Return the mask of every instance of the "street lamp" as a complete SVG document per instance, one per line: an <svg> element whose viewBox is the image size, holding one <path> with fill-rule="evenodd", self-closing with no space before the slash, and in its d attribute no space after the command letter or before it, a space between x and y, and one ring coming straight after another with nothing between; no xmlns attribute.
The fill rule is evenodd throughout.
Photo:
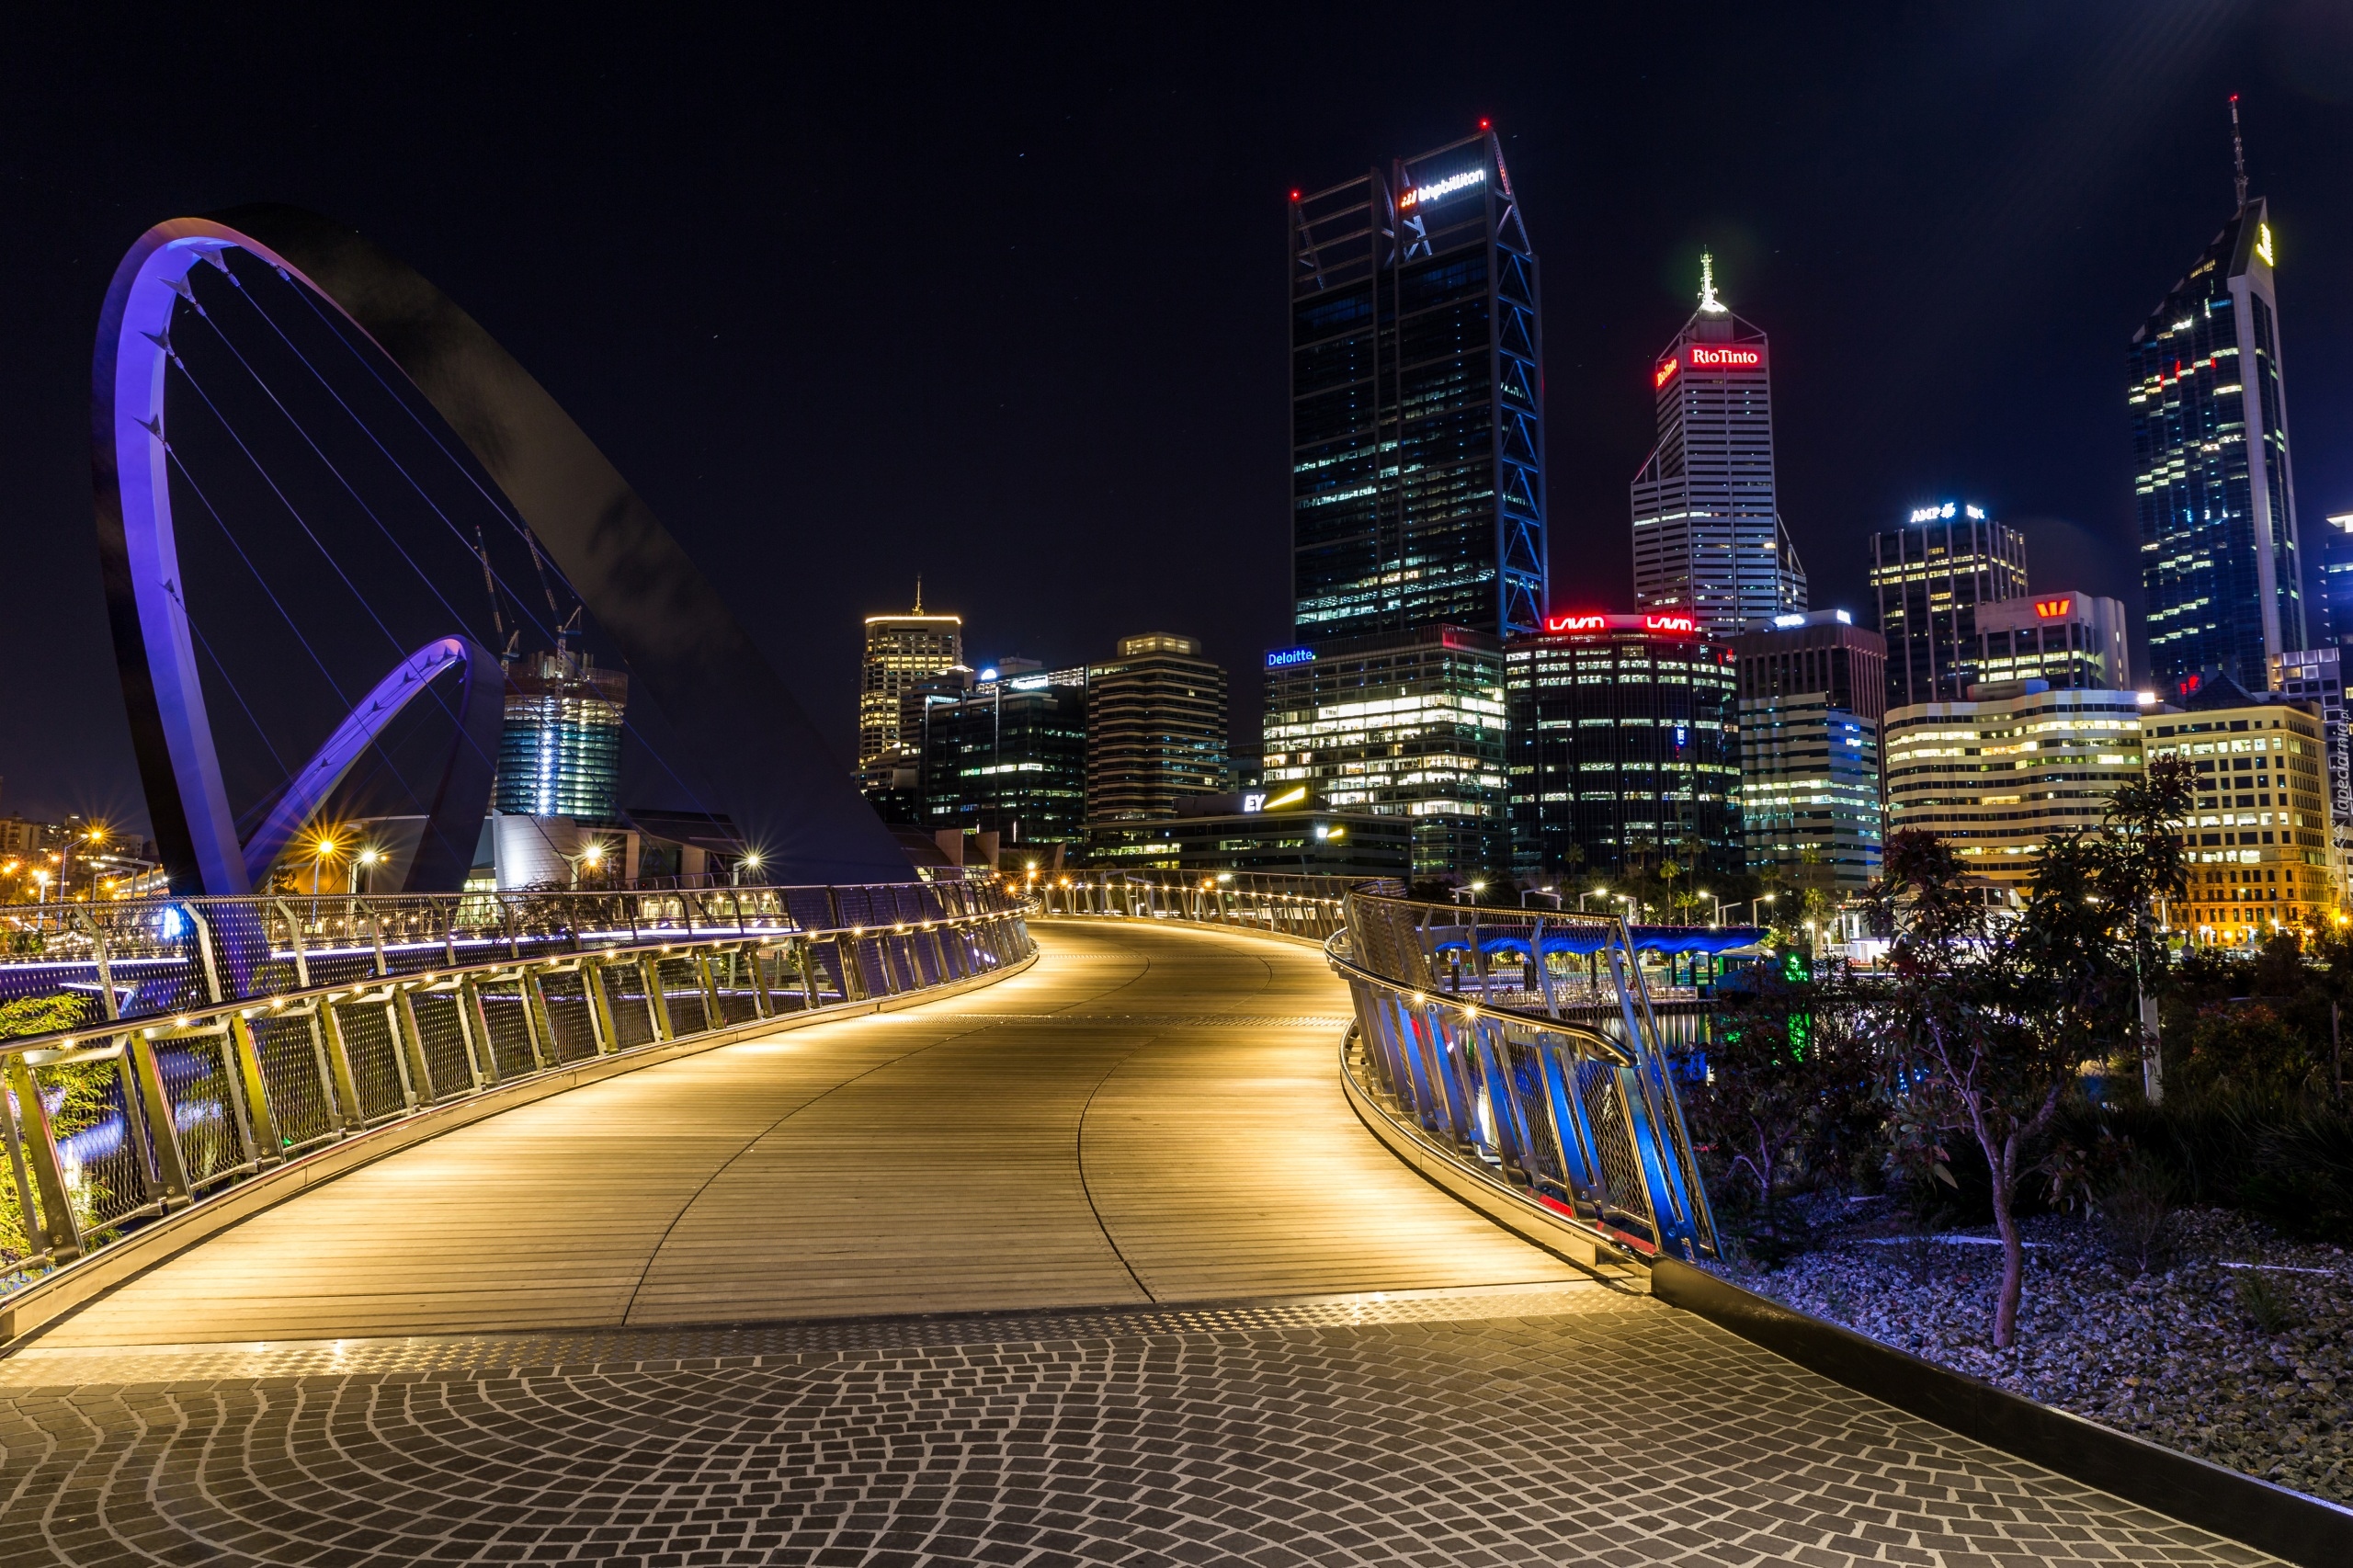
<svg viewBox="0 0 2353 1568"><path fill-rule="evenodd" d="M1599 886L1586 892L1578 893L1580 913L1584 912L1586 905L1585 902L1588 897L1598 896L1608 897L1609 890L1605 886Z"/></svg>
<svg viewBox="0 0 2353 1568"><path fill-rule="evenodd" d="M355 858L351 890L353 893L372 892L372 874L374 869L383 859L382 852L373 846L362 849Z"/></svg>
<svg viewBox="0 0 2353 1568"><path fill-rule="evenodd" d="M313 897L319 896L323 891L322 881L324 865L338 856L340 848L339 841L330 833L322 833L313 845Z"/></svg>
<svg viewBox="0 0 2353 1568"><path fill-rule="evenodd" d="M1772 903L1778 898L1777 894L1768 893L1759 895L1748 901L1734 903L1729 907L1735 910L1747 906L1753 910L1755 905L1761 903ZM1721 915L1723 906L1719 903L1719 915Z"/></svg>

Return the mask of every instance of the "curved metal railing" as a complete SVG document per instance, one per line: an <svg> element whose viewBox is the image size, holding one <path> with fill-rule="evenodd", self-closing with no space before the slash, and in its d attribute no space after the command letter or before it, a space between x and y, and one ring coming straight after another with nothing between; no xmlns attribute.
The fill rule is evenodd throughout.
<svg viewBox="0 0 2353 1568"><path fill-rule="evenodd" d="M1033 949L1017 902L989 882L358 897L205 898L0 907L0 1003L46 999L71 1006L70 1026L0 1041L0 1293L223 1186L369 1129L595 1057L963 981L1015 962Z"/></svg>
<svg viewBox="0 0 2353 1568"><path fill-rule="evenodd" d="M1718 1241L1632 934L1622 921L1602 915L1448 906L1353 892L1347 900L1346 931L1327 943L1327 959L1352 991L1361 1050L1350 1065L1382 1112L1415 1127L1472 1172L1506 1186L1642 1255L1715 1256ZM1593 1013L1608 1007L1623 1034L1604 1033Z"/></svg>
<svg viewBox="0 0 2353 1568"><path fill-rule="evenodd" d="M1091 869L1054 872L1017 881L1011 885L1026 889L1042 915L1106 915L1168 919L1241 927L1321 942L1345 926L1346 899L1352 888L1368 885L1359 879L1306 875Z"/></svg>

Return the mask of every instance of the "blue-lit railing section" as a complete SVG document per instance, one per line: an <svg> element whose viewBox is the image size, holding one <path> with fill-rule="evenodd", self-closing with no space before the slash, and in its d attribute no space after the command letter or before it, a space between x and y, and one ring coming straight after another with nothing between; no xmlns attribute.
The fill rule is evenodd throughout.
<svg viewBox="0 0 2353 1568"><path fill-rule="evenodd" d="M0 1002L44 1031L0 1040L0 1291L222 1187L379 1125L595 1057L957 983L1000 969L1032 951L1021 905L994 883L974 882L369 897L251 897L0 907Z"/></svg>
<svg viewBox="0 0 2353 1568"><path fill-rule="evenodd" d="M1717 954L1755 942L1756 931L1631 927L1604 916L1430 904L1364 893L1349 894L1346 930L1326 950L1353 994L1361 1049L1351 1067L1381 1109L1449 1152L1459 1163L1643 1256L1715 1256L1718 1245L1640 954Z"/></svg>

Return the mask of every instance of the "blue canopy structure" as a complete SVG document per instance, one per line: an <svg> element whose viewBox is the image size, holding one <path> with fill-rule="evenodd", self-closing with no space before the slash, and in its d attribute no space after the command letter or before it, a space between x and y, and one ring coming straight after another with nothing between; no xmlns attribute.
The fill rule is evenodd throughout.
<svg viewBox="0 0 2353 1568"><path fill-rule="evenodd" d="M1720 954L1756 945L1765 937L1764 928L1750 926L1711 927L1636 926L1630 928L1634 949L1665 955ZM1544 929L1540 938L1542 953L1587 956L1606 947L1610 928L1597 925L1577 925ZM1490 956L1512 953L1526 957L1531 950L1531 936L1525 931L1480 932L1479 951ZM1433 951L1469 951L1471 937L1469 927L1459 927L1434 942Z"/></svg>

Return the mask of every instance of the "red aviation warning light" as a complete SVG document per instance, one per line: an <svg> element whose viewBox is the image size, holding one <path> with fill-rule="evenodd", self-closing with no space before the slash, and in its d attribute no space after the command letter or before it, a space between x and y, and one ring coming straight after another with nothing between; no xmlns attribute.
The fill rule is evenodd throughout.
<svg viewBox="0 0 2353 1568"><path fill-rule="evenodd" d="M1483 131L1488 131L1492 125L1490 119L1483 117L1478 120L1478 127Z"/></svg>
<svg viewBox="0 0 2353 1568"><path fill-rule="evenodd" d="M2072 610L2072 598L2068 597L2036 600L2035 608L2038 618L2042 619L2060 619L2069 616Z"/></svg>

